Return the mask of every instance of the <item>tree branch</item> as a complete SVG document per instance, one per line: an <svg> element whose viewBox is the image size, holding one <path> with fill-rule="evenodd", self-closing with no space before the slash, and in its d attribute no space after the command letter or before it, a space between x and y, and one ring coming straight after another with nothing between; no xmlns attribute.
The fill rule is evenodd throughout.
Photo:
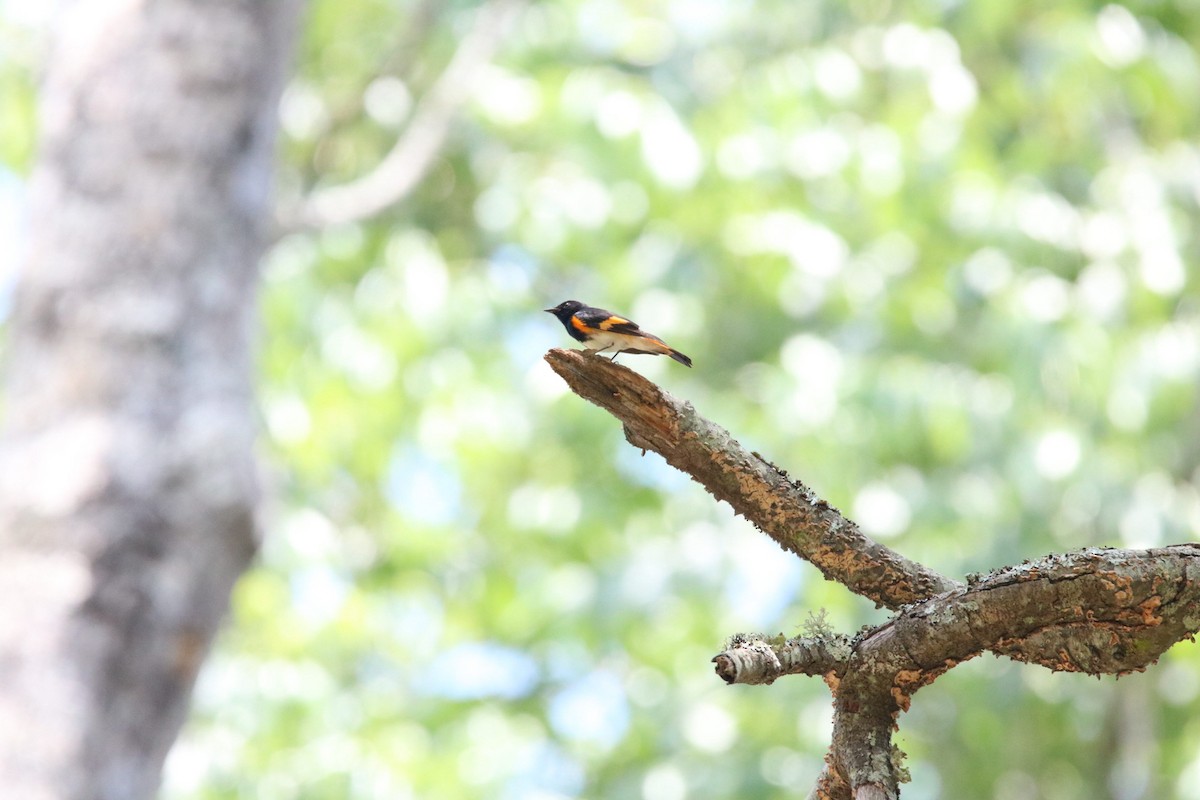
<svg viewBox="0 0 1200 800"><path fill-rule="evenodd" d="M891 737L899 714L909 708L913 694L956 665L987 650L1054 670L1119 675L1144 669L1177 642L1200 631L1200 545L1190 544L1140 551L1099 548L1052 555L957 584L871 541L833 508L756 453L747 453L725 430L700 417L693 408L627 368L579 351L550 350L545 359L576 393L622 420L627 440L638 448L654 450L789 550L814 563L828 577L898 612L890 620L851 639L815 626L815 635L790 639L739 633L714 660L718 675L728 683L768 684L784 674L821 675L834 695L834 731L826 766L810 797L837 800L884 800L896 797L907 776Z"/></svg>
<svg viewBox="0 0 1200 800"><path fill-rule="evenodd" d="M511 24L525 4L525 0L494 0L478 10L472 29L459 45L449 64L418 105L408 126L387 154L372 171L347 183L315 190L292 211L281 215L280 228L285 231L303 228L320 228L369 218L406 199L426 174L444 145L453 119L468 99L477 74L494 56Z"/></svg>
<svg viewBox="0 0 1200 800"><path fill-rule="evenodd" d="M788 640L738 634L716 659L718 674L729 683L769 683L782 674L822 674L835 696L834 731L829 760L835 774L824 779L813 796L841 796L840 783L857 798L873 791L880 797L896 797L903 772L890 738L898 714L909 708L913 694L956 665L988 650L1059 671L1120 675L1143 670L1176 643L1200 632L1200 545L1186 544L1141 551L1097 548L1055 555L998 571L981 580L910 607L851 641L830 635Z"/></svg>
<svg viewBox="0 0 1200 800"><path fill-rule="evenodd" d="M881 642L896 648L893 672L907 671L911 693L948 669L986 650L1058 671L1121 675L1143 670L1176 643L1200 631L1200 544L1182 544L1147 550L1096 548L1051 556L994 572L982 580L906 608L887 622L866 631L852 642L836 634L790 638L735 633L726 650L714 657L719 675L729 683L766 684L783 674L844 674L849 667L861 668L848 649L860 660L865 647L875 654Z"/></svg>
<svg viewBox="0 0 1200 800"><path fill-rule="evenodd" d="M734 634L726 650L713 658L717 674L728 684L772 684L779 676L791 674L820 675L836 675L842 672L851 655L851 638L841 635L814 636L786 639L781 635L777 637L767 637L751 634Z"/></svg>
<svg viewBox="0 0 1200 800"><path fill-rule="evenodd" d="M554 349L544 357L576 394L608 411L623 422L626 439L636 447L661 454L668 463L691 476L719 500L725 501L783 547L814 564L826 577L890 609L951 590L959 584L867 538L856 525L798 481L790 481L786 473L757 454L746 450L725 430L700 416L690 404L676 399L639 374L619 364L578 351Z"/></svg>

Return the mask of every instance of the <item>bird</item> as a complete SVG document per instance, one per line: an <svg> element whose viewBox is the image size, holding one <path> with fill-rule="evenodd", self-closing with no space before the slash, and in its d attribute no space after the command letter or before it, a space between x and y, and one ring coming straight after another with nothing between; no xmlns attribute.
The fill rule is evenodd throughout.
<svg viewBox="0 0 1200 800"><path fill-rule="evenodd" d="M621 353L666 355L687 367L692 367L692 359L668 345L659 337L642 329L633 321L603 309L588 306L576 300L567 300L552 308L543 310L555 316L573 338L583 343L585 348L596 353L613 350L612 361Z"/></svg>

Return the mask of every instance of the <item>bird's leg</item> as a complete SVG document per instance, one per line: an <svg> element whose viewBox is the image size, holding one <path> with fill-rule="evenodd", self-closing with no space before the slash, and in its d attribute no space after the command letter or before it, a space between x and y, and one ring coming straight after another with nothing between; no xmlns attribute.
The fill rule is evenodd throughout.
<svg viewBox="0 0 1200 800"><path fill-rule="evenodd" d="M623 352L624 351L618 350L611 356L610 360L611 362L615 362L615 358Z"/></svg>

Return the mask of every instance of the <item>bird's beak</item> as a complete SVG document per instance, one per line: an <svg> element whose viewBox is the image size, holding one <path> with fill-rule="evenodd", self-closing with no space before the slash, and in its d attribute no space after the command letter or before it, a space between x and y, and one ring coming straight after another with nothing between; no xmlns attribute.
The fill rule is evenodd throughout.
<svg viewBox="0 0 1200 800"><path fill-rule="evenodd" d="M553 313L558 309L554 308L550 308L546 309L542 310L548 313Z"/></svg>

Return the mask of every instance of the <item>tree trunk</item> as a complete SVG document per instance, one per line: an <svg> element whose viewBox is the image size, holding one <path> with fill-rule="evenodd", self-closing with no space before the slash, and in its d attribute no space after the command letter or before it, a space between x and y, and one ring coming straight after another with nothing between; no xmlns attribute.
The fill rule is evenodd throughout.
<svg viewBox="0 0 1200 800"><path fill-rule="evenodd" d="M6 797L146 799L159 785L162 762L185 717L194 678L226 611L231 587L256 550L252 341L257 273L269 212L276 104L299 12L298 0L161 0L151 3L93 0L68 4L60 18L42 92L41 151L31 182L31 245L10 323L5 429L0 458L0 759L0 781Z"/></svg>

